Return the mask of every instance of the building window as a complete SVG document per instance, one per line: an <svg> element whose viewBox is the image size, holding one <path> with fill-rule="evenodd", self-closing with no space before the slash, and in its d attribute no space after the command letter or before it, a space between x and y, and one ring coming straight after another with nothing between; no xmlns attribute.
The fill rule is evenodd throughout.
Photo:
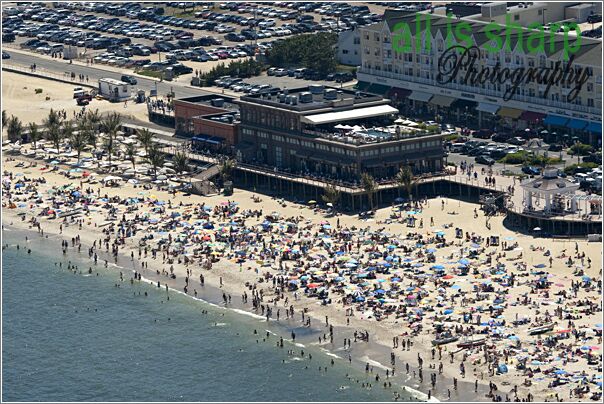
<svg viewBox="0 0 604 404"><path fill-rule="evenodd" d="M590 107L594 107L594 100L592 98L588 98L587 101L587 106Z"/></svg>
<svg viewBox="0 0 604 404"><path fill-rule="evenodd" d="M353 44L358 45L360 44L360 37L355 37L353 41Z"/></svg>
<svg viewBox="0 0 604 404"><path fill-rule="evenodd" d="M282 165L283 156L282 155L282 148L278 146L275 149L275 162L277 167L281 167Z"/></svg>
<svg viewBox="0 0 604 404"><path fill-rule="evenodd" d="M346 49L343 49L342 52L343 54L347 54L350 52Z"/></svg>
<svg viewBox="0 0 604 404"><path fill-rule="evenodd" d="M517 21L518 21L520 16L518 15L520 14L516 14L515 16L514 14L514 20Z"/></svg>

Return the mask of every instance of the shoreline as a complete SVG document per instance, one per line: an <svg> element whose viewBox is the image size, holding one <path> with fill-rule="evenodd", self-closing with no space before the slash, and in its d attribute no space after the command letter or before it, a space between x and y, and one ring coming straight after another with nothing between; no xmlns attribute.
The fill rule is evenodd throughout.
<svg viewBox="0 0 604 404"><path fill-rule="evenodd" d="M242 304L235 303L228 306L220 303L218 293L223 290L228 293L234 285L224 282L223 289L206 278L206 284L198 290L198 297L180 290L174 284L173 280L163 278L152 272L141 277L141 282L145 282L154 289L165 290L166 283L170 291L222 310L227 310L259 320L261 324L266 324L266 317L261 316ZM290 319L283 322L271 318L269 324L281 329L282 333L277 335L282 337L285 342L300 348L311 346L321 351L327 356L337 358L346 366L347 358L339 355L339 348L329 349L323 347L330 342L321 343L313 342L300 343L292 341L288 333L292 330L307 328ZM379 376L387 369L392 369L384 364L385 360L379 360L369 355L383 355L390 348L379 341L372 341L357 355L352 355L352 366L359 370L363 370L364 364L369 363L372 367L382 371ZM3 231L7 230L26 233L58 242L62 239L67 240L72 236L68 231L73 229L69 226L63 228L63 234L45 230L43 236L20 220L18 215L3 216L12 220L8 225L3 218ZM429 402L450 401L445 398L432 395L428 401L428 394L421 390L422 385L412 379L410 375L404 379L403 372L396 372L395 376L390 377L394 387L398 385L403 392L410 393L420 401ZM465 395L459 394L454 400L461 402L470 400L475 401L489 401L479 392L485 387L480 383L478 396L474 393ZM122 271L129 271L133 274L136 269L126 268L118 258L118 265L109 261L106 269L118 273ZM344 325L334 327L334 341L337 340L335 336L344 333L350 334L355 328ZM459 381L458 393L471 391L472 383ZM93 261L82 255L85 251L79 253L70 247L67 254L77 254L79 259ZM307 315L319 324L321 320L313 312ZM158 264L151 261L151 266L143 271L152 271ZM119 257L128 262L128 258L124 252L120 252ZM410 372L418 371L417 365L410 365ZM320 329L313 326L310 330L315 334L319 333ZM103 264L100 259L96 265L100 268ZM101 252L100 256L107 257L107 252ZM156 286L158 281L161 282L161 289ZM376 384L373 388L382 388ZM124 276L124 282L129 281Z"/></svg>
<svg viewBox="0 0 604 404"><path fill-rule="evenodd" d="M245 270L240 264L238 272L237 264L228 258L235 258L234 250L228 250L228 254L213 265L211 270L202 269L196 264L188 267L184 264L161 262L161 249L157 261L145 255L144 261L152 263L149 268L141 271L142 276L151 280L158 281L163 285L167 284L176 291L184 294L180 289L183 285L183 280L187 275L187 269L195 270L195 275L191 274L191 279L195 282L194 278L201 272L204 276L207 286L230 293L237 303L237 295L241 296L248 289L244 287L245 283L255 284L261 289L266 291L266 297L273 297L269 283L257 283L262 273L266 271L261 265L253 261L245 261ZM369 329L371 334L371 341L368 345L367 349L373 348L375 352L370 355L355 355L354 362L362 365L363 358L375 361L372 366L389 368L383 364L389 362L389 354L392 350L389 340L395 335L400 335L401 331L408 330L407 326L397 322L378 322L355 316L349 317L345 316L343 308L338 302L324 306L317 300L304 296L295 301L297 318L302 309L308 309L307 317L311 317L313 324L312 329L320 330L317 325L323 324L324 316L329 316L329 322L334 328L334 347L339 345L343 337L350 338L351 331ZM432 395L445 401L447 387L451 389L451 398L457 401L470 400L474 401L481 400L488 401L486 381L491 382L484 365L480 360L472 364L475 369L470 369L469 376L466 380L473 380L475 375L482 373L483 378L479 377L479 393L473 393L474 383L464 381L459 374L457 367L460 362L459 353L455 358L454 365L447 360L448 352L446 345L444 351L444 367L443 372ZM82 245L89 246L103 237L113 238L115 233L110 233L106 236L101 233L101 227L96 228L96 223L103 223L102 217L98 212L104 213L102 208L97 207L93 208L88 219L77 218L83 222L81 231L77 225L71 225L66 221L41 219L46 236L53 234L58 238L67 239L80 235ZM409 364L410 370L415 371L417 361L416 354L420 353L428 365L438 365L438 360L430 360L430 338L423 333L418 337L414 337L413 349L404 351L395 350L397 370L395 378L403 378L403 374L400 364ZM517 383L519 394L524 395L531 393L535 400L551 399L551 390L542 385L528 388L522 386L518 376L514 375L496 377L494 380L499 384L503 384L503 388L496 390L496 394L507 394L512 390L511 386ZM119 252L118 267L125 270L129 269L134 271L140 268L140 259L129 260L128 253L135 254L139 248L138 241L141 235L148 235L154 231L143 227L136 237L125 237L125 244L119 246ZM108 193L110 197L117 195L123 197L127 196L134 197L140 193L129 185L121 188L98 188L99 192ZM290 208L284 209L290 214L294 213L310 220L321 220L321 215L294 204L289 204ZM75 180L68 180L56 173L45 173L48 182L44 187L69 183L75 184ZM187 198L180 195L171 196L163 191L152 191L161 199L176 203L184 200L190 203ZM27 222L21 222L17 210L3 208L3 213L17 223L21 223L31 231L35 232ZM429 382L420 383L415 379L410 382L408 377L403 383L408 382L415 390L424 391L429 390ZM359 225L359 221L353 217L339 216L337 220L341 219L345 224L355 226ZM217 196L203 198L199 196L199 201L218 204L225 197ZM445 202L449 205L461 206L461 201L441 197L444 211ZM176 278L175 280L161 274L161 270L165 271L172 264ZM426 202L425 210L438 208L438 198ZM455 392L451 386L450 380L454 377L458 377L460 388ZM377 221L360 222L361 226L382 226L383 222ZM277 202L270 200L260 206L270 212L269 205L273 205ZM478 229L482 222L473 220L481 223L467 223L471 230ZM251 193L237 190L235 197L242 198ZM245 306L241 307L246 313L263 318L249 310ZM105 256L109 254L108 261L112 261L109 253L99 249L99 255ZM566 240L558 244L557 248L566 248ZM475 205L464 202L464 207L468 210ZM424 363L424 373L436 372L426 367ZM305 330L300 323L292 329ZM445 216L445 220L463 220L460 218L452 218ZM523 240L525 248L533 240ZM364 344L360 343L353 345L353 350ZM63 226L63 234L59 234L59 226ZM530 256L530 263L534 264L534 256ZM193 290L189 290L188 296L192 297ZM37 212L31 211L27 213L32 216ZM290 321L285 327L297 322ZM215 296L219 305L221 298ZM132 262L132 268L129 268L128 262ZM551 248L555 248L556 243L552 243ZM348 318L351 326L346 325ZM262 198L269 198L262 194ZM219 288L222 282L224 287ZM292 297L288 291L287 296ZM272 266L271 270L277 269Z"/></svg>

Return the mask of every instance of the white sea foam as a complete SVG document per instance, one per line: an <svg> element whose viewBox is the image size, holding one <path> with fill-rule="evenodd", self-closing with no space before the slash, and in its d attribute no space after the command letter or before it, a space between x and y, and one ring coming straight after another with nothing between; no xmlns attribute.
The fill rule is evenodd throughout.
<svg viewBox="0 0 604 404"><path fill-rule="evenodd" d="M321 347L321 351L322 351L327 355L331 357L335 357L336 358L341 359L341 357L333 353L326 349L322 348Z"/></svg>
<svg viewBox="0 0 604 404"><path fill-rule="evenodd" d="M299 347L303 348L307 347L303 344L299 343L294 343L294 345Z"/></svg>
<svg viewBox="0 0 604 404"><path fill-rule="evenodd" d="M404 390L413 394L413 396L414 396L422 401L429 402L439 402L441 401L432 396L429 400L428 395L418 390L412 388L408 386L404 386Z"/></svg>
<svg viewBox="0 0 604 404"><path fill-rule="evenodd" d="M368 363L373 366L384 370L390 370L390 368L374 360L373 360L366 356L364 356L360 358L360 359L365 362Z"/></svg>
<svg viewBox="0 0 604 404"><path fill-rule="evenodd" d="M244 310L232 308L231 310L237 313L245 315L253 318L265 320L265 317L252 313L249 312Z"/></svg>

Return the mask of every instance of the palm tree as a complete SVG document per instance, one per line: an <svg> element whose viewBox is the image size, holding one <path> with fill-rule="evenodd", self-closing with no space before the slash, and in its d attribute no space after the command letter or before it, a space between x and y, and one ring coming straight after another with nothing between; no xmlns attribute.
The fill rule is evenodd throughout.
<svg viewBox="0 0 604 404"><path fill-rule="evenodd" d="M177 152L173 157L172 161L174 165L174 168L177 173L181 173L185 171L188 171L189 167L188 166L188 160L187 155L181 152Z"/></svg>
<svg viewBox="0 0 604 404"><path fill-rule="evenodd" d="M127 160L131 161L132 165L133 165L133 169L136 169L136 153L137 149L135 144L133 143L129 143L126 145L125 152Z"/></svg>
<svg viewBox="0 0 604 404"><path fill-rule="evenodd" d="M220 172L221 178L223 182L227 181L230 179L231 173L235 166L235 161L231 159L225 159L221 164L220 168Z"/></svg>
<svg viewBox="0 0 604 404"><path fill-rule="evenodd" d="M323 201L327 203L329 203L334 207L335 207L339 200L341 195L339 190L338 192L337 188L333 184L329 184L324 190L324 194L321 196Z"/></svg>
<svg viewBox="0 0 604 404"><path fill-rule="evenodd" d="M70 138L70 143L73 149L77 150L77 158L78 164L80 161L81 152L85 149L88 144L88 133L81 127L83 126L78 126L78 130L72 132Z"/></svg>
<svg viewBox="0 0 604 404"><path fill-rule="evenodd" d="M51 107L48 117L44 119L43 123L46 128L47 139L51 141L57 150L58 152L62 138L61 123L61 119L56 111L54 111Z"/></svg>
<svg viewBox="0 0 604 404"><path fill-rule="evenodd" d="M94 110L90 110L86 113L85 117L92 126L94 128L98 128L102 120L102 118L97 108Z"/></svg>
<svg viewBox="0 0 604 404"><path fill-rule="evenodd" d="M113 155L116 150L116 144L113 138L114 137L110 135L105 138L102 146L103 150L107 153L109 163L111 164Z"/></svg>
<svg viewBox="0 0 604 404"><path fill-rule="evenodd" d="M58 151L60 147L61 142L63 138L63 133L59 124L54 125L54 124L50 126L47 126L47 139L51 141L53 145L57 150Z"/></svg>
<svg viewBox="0 0 604 404"><path fill-rule="evenodd" d="M40 132L38 128L38 125L34 122L30 122L28 125L29 133L29 137L34 146L34 149L37 149L37 141L41 139L42 138L42 134Z"/></svg>
<svg viewBox="0 0 604 404"><path fill-rule="evenodd" d="M116 151L115 138L121 126L121 114L113 112L105 117L102 121L100 125L106 136L103 146L104 150L108 153L108 158L110 164L112 160L112 154Z"/></svg>
<svg viewBox="0 0 604 404"><path fill-rule="evenodd" d="M165 158L164 154L160 149L158 145L154 144L150 148L147 154L146 159L153 168L155 179L157 176L157 168L164 165Z"/></svg>
<svg viewBox="0 0 604 404"><path fill-rule="evenodd" d="M138 129L137 132L137 139L141 144L144 148L145 152L148 153L149 149L152 144L153 140L153 134L146 128L142 128L144 129Z"/></svg>
<svg viewBox="0 0 604 404"><path fill-rule="evenodd" d="M404 187L408 194L410 199L412 199L412 193L413 189L416 184L416 181L413 174L412 169L408 166L402 166L396 176L396 181L399 186L399 195L400 193L400 187Z"/></svg>
<svg viewBox="0 0 604 404"><path fill-rule="evenodd" d="M58 113L51 108L48 116L44 121L44 125L47 127L53 126L57 126L61 123L61 119Z"/></svg>
<svg viewBox="0 0 604 404"><path fill-rule="evenodd" d="M373 194L376 192L377 188L377 184L375 180L370 174L366 173L362 173L361 176L361 182L362 186L366 193L367 193L370 205L371 210L373 210Z"/></svg>
<svg viewBox="0 0 604 404"><path fill-rule="evenodd" d="M7 131L8 139L12 142L16 142L22 138L23 129L23 125L21 121L18 117L12 116L8 119L7 126Z"/></svg>

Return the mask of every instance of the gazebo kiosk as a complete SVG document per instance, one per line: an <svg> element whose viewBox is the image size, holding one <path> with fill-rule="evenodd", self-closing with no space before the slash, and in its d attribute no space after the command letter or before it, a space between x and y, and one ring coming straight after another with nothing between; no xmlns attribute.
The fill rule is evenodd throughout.
<svg viewBox="0 0 604 404"><path fill-rule="evenodd" d="M548 215L563 215L566 213L576 214L578 209L576 192L579 188L579 184L576 184L564 178L558 176L558 169L554 168L546 168L542 176L527 180L521 183L521 187L523 190L523 203L525 212L529 212L538 213L534 206L542 206L541 213ZM567 201L570 201L569 206L567 206ZM542 205L540 200L545 201Z"/></svg>

